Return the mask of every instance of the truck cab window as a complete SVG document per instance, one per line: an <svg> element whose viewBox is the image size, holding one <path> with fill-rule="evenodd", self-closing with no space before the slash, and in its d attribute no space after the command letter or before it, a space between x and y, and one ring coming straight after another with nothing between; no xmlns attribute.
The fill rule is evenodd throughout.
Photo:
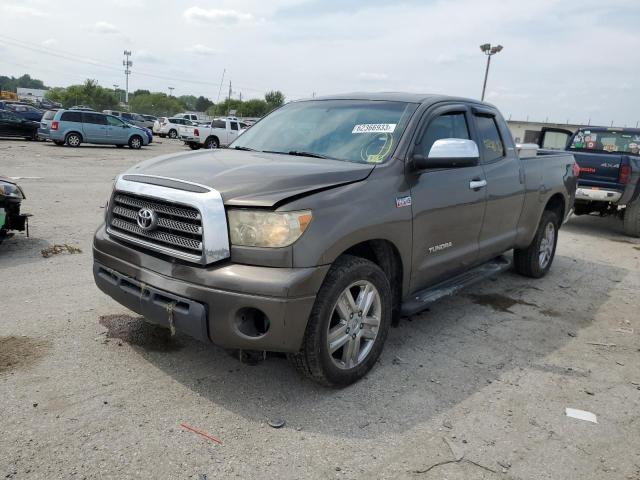
<svg viewBox="0 0 640 480"><path fill-rule="evenodd" d="M493 116L476 115L475 117L478 130L479 142L479 146L484 164L485 163L492 162L505 156L504 146Z"/></svg>
<svg viewBox="0 0 640 480"><path fill-rule="evenodd" d="M417 152L427 157L433 144L436 140L448 138L466 139L470 139L469 133L464 113L459 112L457 113L448 113L440 116L431 121L422 138L418 146Z"/></svg>
<svg viewBox="0 0 640 480"><path fill-rule="evenodd" d="M230 126L231 130L237 131L238 129L238 123L236 122L230 122Z"/></svg>

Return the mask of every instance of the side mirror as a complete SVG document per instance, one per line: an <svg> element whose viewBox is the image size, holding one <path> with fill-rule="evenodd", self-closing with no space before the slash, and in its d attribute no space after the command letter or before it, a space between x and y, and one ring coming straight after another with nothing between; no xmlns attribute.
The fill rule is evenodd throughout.
<svg viewBox="0 0 640 480"><path fill-rule="evenodd" d="M413 162L416 169L420 170L432 168L458 168L474 166L478 165L479 159L479 152L477 144L473 140L448 138L436 140L433 144L427 157L423 155L417 154L413 154Z"/></svg>

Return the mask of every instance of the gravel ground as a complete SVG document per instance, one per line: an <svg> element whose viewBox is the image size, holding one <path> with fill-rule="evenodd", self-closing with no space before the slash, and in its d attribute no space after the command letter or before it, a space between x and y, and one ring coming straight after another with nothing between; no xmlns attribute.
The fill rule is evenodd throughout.
<svg viewBox="0 0 640 480"><path fill-rule="evenodd" d="M548 277L537 281L507 273L467 290L464 295L446 299L392 329L380 362L363 381L342 390L325 389L299 377L283 358L274 355L254 366L241 363L219 347L202 344L147 324L97 290L92 279L91 237L101 219L114 176L143 158L185 150L180 143L167 140L136 151L106 147L62 148L46 143L0 140L0 173L19 178L28 196L23 210L33 213L30 239L19 234L0 245L0 476L8 478L260 478L559 479L640 479L640 297L640 241L624 237L617 219L573 218L561 231L556 260ZM566 406L596 413L597 425L565 416ZM40 251L56 244L80 248L81 252L64 250L45 259ZM182 427L183 423L221 439L222 445ZM287 422L280 430L269 426L269 421L280 418Z"/></svg>

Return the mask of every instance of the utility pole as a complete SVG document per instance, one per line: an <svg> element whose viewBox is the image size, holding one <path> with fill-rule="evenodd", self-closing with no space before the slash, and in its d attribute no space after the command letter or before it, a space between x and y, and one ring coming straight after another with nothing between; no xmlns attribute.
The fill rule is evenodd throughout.
<svg viewBox="0 0 640 480"><path fill-rule="evenodd" d="M121 95L118 91L119 85L117 84L113 84L114 90L114 94L115 92L118 96L118 101L120 104L121 100Z"/></svg>
<svg viewBox="0 0 640 480"><path fill-rule="evenodd" d="M219 100L223 83L224 81L224 77L226 72L226 68L222 70L224 71L223 72L220 84L218 95L216 101L216 105L219 101Z"/></svg>
<svg viewBox="0 0 640 480"><path fill-rule="evenodd" d="M174 89L176 88L169 86L171 87L168 87L169 92L169 96L171 97Z"/></svg>
<svg viewBox="0 0 640 480"><path fill-rule="evenodd" d="M230 100L232 95L232 83L233 82L229 81L229 87L228 100Z"/></svg>
<svg viewBox="0 0 640 480"><path fill-rule="evenodd" d="M129 101L129 92L128 88L129 84L128 80L131 73L130 66L131 68L133 64L131 60L130 61L131 51L125 50L123 54L124 54L125 58L123 61L123 66L125 67L125 71L124 71L126 78L125 99L125 103L128 108Z"/></svg>
<svg viewBox="0 0 640 480"><path fill-rule="evenodd" d="M239 93L239 99L241 103L242 101L242 92Z"/></svg>
<svg viewBox="0 0 640 480"><path fill-rule="evenodd" d="M494 55L500 52L503 48L503 46L499 45L493 47L488 43L480 46L481 51L487 56L487 61L482 92L481 101L484 101L490 64L491 58Z"/></svg>

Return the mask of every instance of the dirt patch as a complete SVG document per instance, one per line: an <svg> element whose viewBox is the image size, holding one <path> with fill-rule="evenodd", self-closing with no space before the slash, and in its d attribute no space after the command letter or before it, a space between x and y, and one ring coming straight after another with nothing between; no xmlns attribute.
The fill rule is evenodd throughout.
<svg viewBox="0 0 640 480"><path fill-rule="evenodd" d="M0 373L16 369L29 367L35 363L46 354L50 346L50 342L26 337L7 336L5 337L0 337Z"/></svg>
<svg viewBox="0 0 640 480"><path fill-rule="evenodd" d="M66 244L58 245L60 244L54 244L54 245L41 250L41 253L44 258L48 258L54 255L60 254L65 252L71 254L82 253L82 250L78 247Z"/></svg>
<svg viewBox="0 0 640 480"><path fill-rule="evenodd" d="M550 317L558 318L562 316L562 313L558 311L551 308L547 308L540 311L543 315Z"/></svg>
<svg viewBox="0 0 640 480"><path fill-rule="evenodd" d="M107 329L106 335L108 339L116 339L135 346L139 346L147 350L156 351L175 351L183 348L183 345L177 340L175 336L171 336L170 330L156 325L151 324L145 321L143 317L135 317L128 315L117 314L102 316L99 319L99 323Z"/></svg>
<svg viewBox="0 0 640 480"><path fill-rule="evenodd" d="M466 295L476 304L490 307L496 311L510 313L514 313L509 309L515 305L524 305L539 308L538 305L524 301L525 300L515 299L505 295L494 293L489 294L472 294Z"/></svg>

